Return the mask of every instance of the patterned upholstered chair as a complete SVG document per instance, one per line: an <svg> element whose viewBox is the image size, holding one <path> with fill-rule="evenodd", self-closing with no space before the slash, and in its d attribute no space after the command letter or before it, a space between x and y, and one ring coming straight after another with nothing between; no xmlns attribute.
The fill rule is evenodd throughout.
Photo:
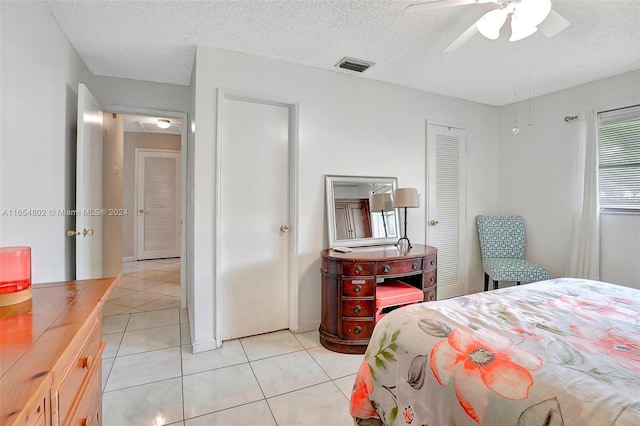
<svg viewBox="0 0 640 426"><path fill-rule="evenodd" d="M529 282L549 279L549 272L545 269L524 259L525 245L525 224L522 216L485 216L481 215L476 217L477 228L479 236L483 269L485 274L484 285L484 290L488 291L489 278L493 279L493 288L497 289L499 281L516 281L517 286L524 281Z"/></svg>

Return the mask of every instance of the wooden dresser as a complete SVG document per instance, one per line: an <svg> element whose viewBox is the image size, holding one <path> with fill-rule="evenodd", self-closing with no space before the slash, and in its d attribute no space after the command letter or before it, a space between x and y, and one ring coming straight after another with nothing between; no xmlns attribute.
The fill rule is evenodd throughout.
<svg viewBox="0 0 640 426"><path fill-rule="evenodd" d="M13 425L61 426L68 425L79 426L102 425L101 357L105 345L101 340L101 321L102 307L115 283L113 278L32 285L32 300L18 304L0 308L0 424L4 426Z"/></svg>
<svg viewBox="0 0 640 426"><path fill-rule="evenodd" d="M389 279L399 280L423 291L425 301L437 300L437 248L423 245L414 245L410 250L402 250L392 246L385 246L354 248L351 253L341 253L330 249L322 251L322 310L321 325L319 331L321 344L331 350L344 353L364 353L375 325L375 315L376 307L375 298L377 286Z"/></svg>

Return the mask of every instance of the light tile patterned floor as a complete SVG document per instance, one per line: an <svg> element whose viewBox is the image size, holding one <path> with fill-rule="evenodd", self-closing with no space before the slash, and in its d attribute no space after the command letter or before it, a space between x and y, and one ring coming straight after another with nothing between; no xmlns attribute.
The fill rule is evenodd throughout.
<svg viewBox="0 0 640 426"><path fill-rule="evenodd" d="M296 335L287 330L225 342L222 349L194 354L189 349L189 325L186 311L180 308L179 259L158 260L126 263L124 276L105 305L103 316L103 340L108 343L103 358L103 417L105 426L149 425L214 426L250 425L255 426L352 426L353 422L348 413L348 396L361 361L362 355L345 355L329 351L319 344L317 331Z"/></svg>

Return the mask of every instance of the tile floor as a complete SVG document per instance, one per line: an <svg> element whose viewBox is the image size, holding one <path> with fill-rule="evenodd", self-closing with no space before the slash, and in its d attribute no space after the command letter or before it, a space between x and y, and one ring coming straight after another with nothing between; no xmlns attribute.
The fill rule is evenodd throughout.
<svg viewBox="0 0 640 426"><path fill-rule="evenodd" d="M341 426L354 425L348 413L348 399L356 372L362 359L361 355L345 355L328 351L319 344L317 331L300 334L283 331L228 341L218 350L192 354L189 348L189 326L186 311L180 308L179 259L158 260L126 263L124 276L105 305L103 315L103 340L108 343L103 356L103 426L152 425L210 426L217 425Z"/></svg>

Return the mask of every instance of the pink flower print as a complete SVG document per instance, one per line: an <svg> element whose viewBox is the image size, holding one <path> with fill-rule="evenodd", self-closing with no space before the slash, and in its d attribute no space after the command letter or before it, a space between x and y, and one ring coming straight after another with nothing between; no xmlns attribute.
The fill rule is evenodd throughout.
<svg viewBox="0 0 640 426"><path fill-rule="evenodd" d="M457 328L452 331L449 336L436 344L430 354L430 367L435 377L442 386L446 386L453 377L455 392L460 405L466 413L478 423L482 422L488 404L489 390L504 398L514 400L526 398L534 382L530 372L541 368L542 360L537 356L523 349L516 347L509 338L481 330L476 331L466 328Z"/></svg>
<svg viewBox="0 0 640 426"><path fill-rule="evenodd" d="M570 326L570 330L573 336L570 341L577 349L585 353L605 355L618 365L623 368L630 371L640 371L640 334L616 328L602 329L591 327Z"/></svg>

